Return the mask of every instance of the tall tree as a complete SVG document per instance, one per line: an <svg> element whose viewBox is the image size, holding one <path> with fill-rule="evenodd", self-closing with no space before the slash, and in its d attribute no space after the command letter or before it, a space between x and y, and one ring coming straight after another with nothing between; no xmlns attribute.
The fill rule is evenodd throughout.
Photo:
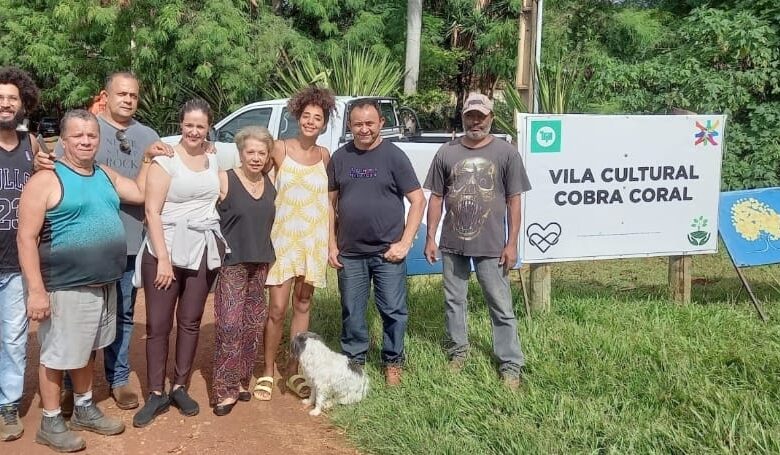
<svg viewBox="0 0 780 455"><path fill-rule="evenodd" d="M407 26L406 49L406 63L405 68L406 72L404 80L404 94L408 95L416 93L419 74L420 54L422 23L422 0L408 0L407 9Z"/></svg>

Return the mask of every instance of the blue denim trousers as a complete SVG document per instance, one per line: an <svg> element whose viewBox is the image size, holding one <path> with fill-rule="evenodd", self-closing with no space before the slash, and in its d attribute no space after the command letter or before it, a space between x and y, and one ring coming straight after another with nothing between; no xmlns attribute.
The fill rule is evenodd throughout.
<svg viewBox="0 0 780 455"><path fill-rule="evenodd" d="M26 312L25 295L21 273L0 273L0 406L18 404L21 399L23 390L26 361L26 349L28 334L28 320Z"/></svg>
<svg viewBox="0 0 780 455"><path fill-rule="evenodd" d="M104 362L106 379L112 389L128 384L130 371L129 358L129 352L134 324L134 309L137 290L132 284L132 278L135 271L135 263L136 255L127 256L126 269L117 285L117 298L116 337L113 343L104 349Z"/></svg>
<svg viewBox="0 0 780 455"><path fill-rule="evenodd" d="M126 268L121 278L117 283L117 294L116 337L113 343L103 349L105 374L106 380L111 388L117 388L128 384L130 371L129 358L129 351L133 329L134 307L137 293L137 289L132 285L132 279L135 269L135 255L128 255ZM72 391L72 384L69 376L66 372L64 380L64 388Z"/></svg>
<svg viewBox="0 0 780 455"><path fill-rule="evenodd" d="M342 352L354 362L364 364L369 346L369 332L366 320L366 314L371 284L373 283L375 302L383 323L383 342L380 361L384 365L404 365L404 339L408 318L406 278L406 262L395 263L387 261L381 254L363 256L338 256L344 267L338 270L338 278L342 309L342 323L341 340Z"/></svg>
<svg viewBox="0 0 780 455"><path fill-rule="evenodd" d="M515 376L519 374L525 362L519 339L508 277L508 273L503 266L498 264L499 258L481 257L471 257L448 253L442 253L445 306L445 326L448 339L446 350L449 358L466 357L469 346L467 331L467 299L468 283L471 272L471 260L473 259L476 276L486 301L492 324L494 353L499 363L499 372Z"/></svg>

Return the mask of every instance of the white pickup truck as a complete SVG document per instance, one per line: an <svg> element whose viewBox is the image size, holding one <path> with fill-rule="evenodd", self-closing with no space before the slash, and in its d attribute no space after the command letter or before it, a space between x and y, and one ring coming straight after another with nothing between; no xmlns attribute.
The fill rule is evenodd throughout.
<svg viewBox="0 0 780 455"><path fill-rule="evenodd" d="M249 125L265 126L277 140L296 137L298 133L298 123L287 108L287 99L277 99L249 104L235 111L217 123L210 135L216 147L218 160L221 169L230 169L240 165L237 149L234 140L236 133L242 128ZM381 112L386 121L380 134L387 140L392 141L407 154L415 170L418 180L423 184L429 167L436 152L442 143L452 139L452 134L438 134L412 135L408 134L409 128L398 113L397 101L393 98L377 97ZM319 136L317 143L329 149L331 153L353 139L348 127L346 114L350 106L358 97L337 96L336 101L336 110L330 119L326 130ZM408 275L441 273L441 262L430 266L425 259L423 252L427 227L422 224L407 261ZM161 139L165 142L173 145L179 142L181 136L169 136ZM413 121L417 120L412 111L406 110L406 115L414 116Z"/></svg>

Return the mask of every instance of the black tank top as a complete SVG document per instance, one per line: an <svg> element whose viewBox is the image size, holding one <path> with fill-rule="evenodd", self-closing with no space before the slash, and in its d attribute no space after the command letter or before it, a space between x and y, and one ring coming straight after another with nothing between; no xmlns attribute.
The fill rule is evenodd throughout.
<svg viewBox="0 0 780 455"><path fill-rule="evenodd" d="M228 182L228 193L225 199L218 206L221 230L231 250L224 260L224 265L235 265L241 263L270 263L275 261L275 253L271 242L270 235L275 213L275 206L276 190L267 175L264 176L264 192L260 198L256 199L247 191L234 170L228 170L227 174Z"/></svg>
<svg viewBox="0 0 780 455"><path fill-rule="evenodd" d="M13 150L8 151L0 147L0 273L16 273L20 272L16 239L18 227L18 206L22 189L33 173L33 153L29 133L25 132L17 132L18 144Z"/></svg>

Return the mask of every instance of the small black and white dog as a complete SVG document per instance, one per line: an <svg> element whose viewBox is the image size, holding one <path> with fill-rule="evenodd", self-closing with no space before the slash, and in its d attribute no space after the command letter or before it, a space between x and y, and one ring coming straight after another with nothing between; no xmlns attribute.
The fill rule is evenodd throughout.
<svg viewBox="0 0 780 455"><path fill-rule="evenodd" d="M310 386L311 392L310 397L303 400L303 404L315 406L308 414L315 416L319 415L336 403L341 404L353 404L359 402L367 395L369 388L369 379L360 366L350 363L345 355L334 352L327 347L320 336L311 332L302 332L294 337L291 344L292 356L298 360L303 375Z"/></svg>

